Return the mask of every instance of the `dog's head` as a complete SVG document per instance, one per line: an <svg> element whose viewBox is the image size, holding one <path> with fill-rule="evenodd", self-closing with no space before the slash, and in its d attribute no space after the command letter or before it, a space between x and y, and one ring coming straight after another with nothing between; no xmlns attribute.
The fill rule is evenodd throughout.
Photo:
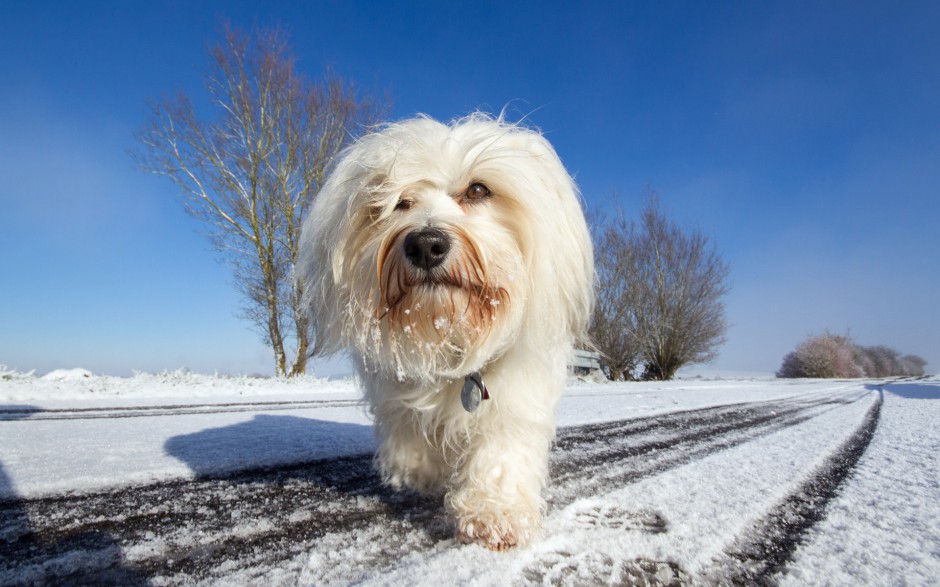
<svg viewBox="0 0 940 587"><path fill-rule="evenodd" d="M574 184L548 142L537 132L479 115L446 125L423 117L393 124L356 142L342 155L310 211L303 232L298 274L313 320L317 351L332 352L351 345L368 368L382 370L401 379L431 379L463 376L516 344L540 345L584 334L592 301L592 257L590 241Z"/></svg>

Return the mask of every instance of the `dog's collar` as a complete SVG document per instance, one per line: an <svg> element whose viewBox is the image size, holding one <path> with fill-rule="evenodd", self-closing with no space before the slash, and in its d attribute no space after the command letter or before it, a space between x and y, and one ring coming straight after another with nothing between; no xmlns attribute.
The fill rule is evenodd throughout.
<svg viewBox="0 0 940 587"><path fill-rule="evenodd" d="M461 401L465 410L472 413L477 409L482 401L489 399L489 393L487 388L483 381L479 371L476 371L466 376L462 389L461 396Z"/></svg>

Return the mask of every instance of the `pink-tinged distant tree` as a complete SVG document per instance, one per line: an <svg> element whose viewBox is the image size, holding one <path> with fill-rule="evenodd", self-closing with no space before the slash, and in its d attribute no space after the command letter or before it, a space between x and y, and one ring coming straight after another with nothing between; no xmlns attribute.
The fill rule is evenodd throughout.
<svg viewBox="0 0 940 587"><path fill-rule="evenodd" d="M783 378L845 378L868 377L924 376L925 360L915 355L906 355L902 357L897 351L885 346L858 346L849 336L837 335L827 332L820 335L811 336L797 345L796 349L785 356L777 376Z"/></svg>
<svg viewBox="0 0 940 587"><path fill-rule="evenodd" d="M797 346L796 350L788 354L776 376L783 378L850 378L859 377L864 374L855 362L855 346L848 337L825 333L821 335L811 337Z"/></svg>

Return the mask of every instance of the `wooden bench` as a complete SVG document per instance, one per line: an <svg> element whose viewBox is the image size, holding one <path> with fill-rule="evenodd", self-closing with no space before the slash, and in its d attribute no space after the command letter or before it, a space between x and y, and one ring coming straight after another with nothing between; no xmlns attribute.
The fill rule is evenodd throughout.
<svg viewBox="0 0 940 587"><path fill-rule="evenodd" d="M587 374L592 371L600 369L600 355L596 352L579 349L575 349L569 358L568 363L568 367L571 372L575 374Z"/></svg>

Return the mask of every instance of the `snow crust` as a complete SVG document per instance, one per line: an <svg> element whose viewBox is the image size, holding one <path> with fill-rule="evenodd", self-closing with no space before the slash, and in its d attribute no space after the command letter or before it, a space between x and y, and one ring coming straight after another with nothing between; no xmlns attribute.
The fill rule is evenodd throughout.
<svg viewBox="0 0 940 587"><path fill-rule="evenodd" d="M812 530L808 542L797 553L796 564L790 565L781 585L935 585L940 577L940 385L934 381L888 383L880 387L885 391L885 408L871 445L862 458L850 482L839 497L829 507L826 518Z"/></svg>
<svg viewBox="0 0 940 587"><path fill-rule="evenodd" d="M499 554L445 540L420 554L408 554L409 535L402 538L400 563L378 576L360 569L387 541L371 535L323 537L313 551L251 576L231 575L232 583L293 584L332 578L341 583L436 585L442 575L454 583L499 584L508 576L522 576L535 583L576 584L578 576L596 581L626 581L634 561L664 561L657 572L663 582L709 577L709 569L719 568L732 543L851 435L879 392L884 394L880 422L866 454L778 579L783 585L931 585L940 570L940 378L915 381L803 381L763 379L610 384L572 379L559 407L559 426L596 423L750 402L817 397L822 394L861 400L817 411L809 420L691 461L601 495L584 495L548 515L543 538L529 549ZM114 378L73 370L39 376L0 370L0 500L88 491L374 451L370 420L353 381L304 378L289 380L214 377L178 372ZM669 532L634 532L624 525L660 519ZM237 520L246 533L258 532L250 520ZM671 564L689 574L678 579Z"/></svg>

